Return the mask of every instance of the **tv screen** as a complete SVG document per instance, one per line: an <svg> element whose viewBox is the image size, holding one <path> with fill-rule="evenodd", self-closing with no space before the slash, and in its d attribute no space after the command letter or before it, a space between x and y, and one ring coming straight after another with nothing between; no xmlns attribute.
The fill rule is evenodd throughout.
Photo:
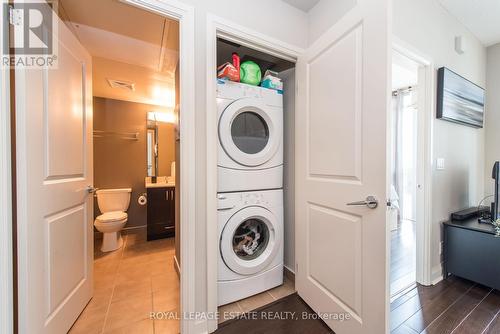
<svg viewBox="0 0 500 334"><path fill-rule="evenodd" d="M442 119L482 129L483 125L484 107L485 93L484 89L475 84L452 71L442 66L438 71L437 117L438 119Z"/></svg>

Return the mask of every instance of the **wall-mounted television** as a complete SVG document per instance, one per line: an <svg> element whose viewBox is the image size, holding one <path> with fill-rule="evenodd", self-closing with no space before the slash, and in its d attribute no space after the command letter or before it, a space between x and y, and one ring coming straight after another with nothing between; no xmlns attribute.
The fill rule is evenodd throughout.
<svg viewBox="0 0 500 334"><path fill-rule="evenodd" d="M477 128L483 128L485 91L484 89L445 67L441 67L438 71L437 113L437 118Z"/></svg>

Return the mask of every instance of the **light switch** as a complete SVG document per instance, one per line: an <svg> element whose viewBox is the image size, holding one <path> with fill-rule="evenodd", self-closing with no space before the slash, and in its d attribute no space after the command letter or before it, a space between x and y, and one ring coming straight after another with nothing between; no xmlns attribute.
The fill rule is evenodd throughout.
<svg viewBox="0 0 500 334"><path fill-rule="evenodd" d="M444 170L445 168L445 159L443 158L437 158L436 166L437 170Z"/></svg>

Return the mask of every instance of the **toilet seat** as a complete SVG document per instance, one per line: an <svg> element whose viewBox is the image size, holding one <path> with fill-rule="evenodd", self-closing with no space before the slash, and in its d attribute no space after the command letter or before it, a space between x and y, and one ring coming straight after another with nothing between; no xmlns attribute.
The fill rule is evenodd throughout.
<svg viewBox="0 0 500 334"><path fill-rule="evenodd" d="M107 212L101 215L100 215L96 218L96 222L103 223L108 223L122 221L128 217L127 213L126 212L118 211L113 211L111 212Z"/></svg>

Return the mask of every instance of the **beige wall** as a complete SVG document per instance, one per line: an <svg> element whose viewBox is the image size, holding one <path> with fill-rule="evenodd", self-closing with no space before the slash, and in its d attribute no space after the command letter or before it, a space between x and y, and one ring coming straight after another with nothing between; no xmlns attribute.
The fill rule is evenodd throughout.
<svg viewBox="0 0 500 334"><path fill-rule="evenodd" d="M147 112L154 110L159 111L158 106L94 97L94 118L93 122L94 130L121 132L139 133L138 140L123 139L116 136L106 136L102 138L94 138L94 186L101 189L128 187L132 188L131 201L128 212L129 217L126 227L134 227L146 225L146 206L140 206L137 202L138 197L146 191L144 183L144 179L147 173L146 148ZM166 134L164 140L159 143L160 155L164 153L165 158L160 157L159 170L170 170L170 164L174 157L173 124L164 124ZM95 215L100 214L96 202L95 209Z"/></svg>

